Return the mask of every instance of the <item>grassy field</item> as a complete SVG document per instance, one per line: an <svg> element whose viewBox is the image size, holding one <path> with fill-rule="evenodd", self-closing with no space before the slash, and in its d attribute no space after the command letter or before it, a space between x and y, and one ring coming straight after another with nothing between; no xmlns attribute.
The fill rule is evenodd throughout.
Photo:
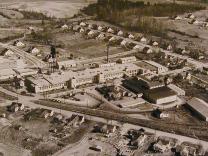
<svg viewBox="0 0 208 156"><path fill-rule="evenodd" d="M1 0L0 3L1 6L7 6L13 8L29 11L34 11L41 12L49 16L53 16L63 18L67 17L71 17L79 11L82 7L86 6L90 3L95 1L97 0Z"/></svg>

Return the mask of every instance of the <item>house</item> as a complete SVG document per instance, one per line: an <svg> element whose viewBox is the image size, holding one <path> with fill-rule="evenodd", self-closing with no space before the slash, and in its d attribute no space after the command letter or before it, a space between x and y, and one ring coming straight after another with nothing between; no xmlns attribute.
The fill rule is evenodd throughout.
<svg viewBox="0 0 208 156"><path fill-rule="evenodd" d="M91 24L89 24L88 27L88 29L93 29L93 25Z"/></svg>
<svg viewBox="0 0 208 156"><path fill-rule="evenodd" d="M83 29L82 27L79 31L80 33L84 33L85 31L84 27Z"/></svg>
<svg viewBox="0 0 208 156"><path fill-rule="evenodd" d="M62 30L66 30L70 28L69 27L67 24L65 24L62 26L61 27Z"/></svg>
<svg viewBox="0 0 208 156"><path fill-rule="evenodd" d="M24 109L24 105L22 103L12 102L12 103L9 107L8 105L8 110L12 112L16 112L20 110L23 110Z"/></svg>
<svg viewBox="0 0 208 156"><path fill-rule="evenodd" d="M9 49L4 49L6 50L2 50L4 51L0 54L3 56L11 56L15 53Z"/></svg>
<svg viewBox="0 0 208 156"><path fill-rule="evenodd" d="M99 40L104 40L105 38L105 34L103 33L101 33L95 38Z"/></svg>
<svg viewBox="0 0 208 156"><path fill-rule="evenodd" d="M113 125L105 125L101 128L101 132L106 134L110 134L114 133L117 129L117 126Z"/></svg>
<svg viewBox="0 0 208 156"><path fill-rule="evenodd" d="M24 43L20 41L16 41L15 43L15 47L16 46L21 48L25 46L25 44Z"/></svg>
<svg viewBox="0 0 208 156"><path fill-rule="evenodd" d="M62 121L63 117L64 118L61 114L57 114L54 118L55 123L56 122L58 122ZM48 113L48 115L49 115L49 114Z"/></svg>
<svg viewBox="0 0 208 156"><path fill-rule="evenodd" d="M71 126L76 127L82 124L85 120L84 116L81 116L76 114L72 114L72 116L68 119L67 120L68 124Z"/></svg>
<svg viewBox="0 0 208 156"><path fill-rule="evenodd" d="M40 50L38 48L34 47L33 46L30 52L33 54L39 54L40 52Z"/></svg>
<svg viewBox="0 0 208 156"><path fill-rule="evenodd" d="M195 19L195 16L192 14L190 14L189 18L191 19Z"/></svg>
<svg viewBox="0 0 208 156"><path fill-rule="evenodd" d="M135 50L137 50L142 51L143 49L143 47L139 45L137 45L132 48Z"/></svg>
<svg viewBox="0 0 208 156"><path fill-rule="evenodd" d="M185 146L181 151L181 153L180 151L181 156L197 156L197 149L193 147L189 146Z"/></svg>
<svg viewBox="0 0 208 156"><path fill-rule="evenodd" d="M161 111L162 110L156 109L152 112L152 114L153 116L160 119L162 118L166 118L169 117L169 114Z"/></svg>
<svg viewBox="0 0 208 156"><path fill-rule="evenodd" d="M182 17L178 16L177 17L176 15L175 20L182 20Z"/></svg>
<svg viewBox="0 0 208 156"><path fill-rule="evenodd" d="M125 39L119 44L123 47L126 47L128 43Z"/></svg>
<svg viewBox="0 0 208 156"><path fill-rule="evenodd" d="M140 41L141 42L145 44L147 43L147 39L144 37L142 37Z"/></svg>
<svg viewBox="0 0 208 156"><path fill-rule="evenodd" d="M112 28L108 28L107 32L110 33L112 33L113 35L114 31Z"/></svg>
<svg viewBox="0 0 208 156"><path fill-rule="evenodd" d="M154 41L152 45L156 47L159 45L158 42Z"/></svg>
<svg viewBox="0 0 208 156"><path fill-rule="evenodd" d="M76 32L80 32L78 31L82 28L78 25L76 25L72 27L72 30Z"/></svg>
<svg viewBox="0 0 208 156"><path fill-rule="evenodd" d="M51 114L47 111L49 110L45 110L41 113L41 117L45 119L47 119L50 115Z"/></svg>
<svg viewBox="0 0 208 156"><path fill-rule="evenodd" d="M88 25L84 22L81 22L79 25L83 27L87 26Z"/></svg>
<svg viewBox="0 0 208 156"><path fill-rule="evenodd" d="M153 145L153 149L156 151L163 153L168 151L172 148L172 144L171 141L163 139L161 140L158 141L158 142Z"/></svg>
<svg viewBox="0 0 208 156"><path fill-rule="evenodd" d="M119 36L123 36L124 32L123 34L123 31L119 30L121 31L118 31L117 35Z"/></svg>
<svg viewBox="0 0 208 156"><path fill-rule="evenodd" d="M190 13L186 15L186 18L193 19L195 19L195 16L191 13Z"/></svg>
<svg viewBox="0 0 208 156"><path fill-rule="evenodd" d="M95 33L92 29L91 31L89 31L87 35L90 37L92 37L96 34Z"/></svg>
<svg viewBox="0 0 208 156"><path fill-rule="evenodd" d="M145 142L145 140L149 137L147 135L143 134L142 135L141 134L137 140L139 146L143 146Z"/></svg>
<svg viewBox="0 0 208 156"><path fill-rule="evenodd" d="M101 26L97 26L99 27L97 28L99 31L103 31L105 29Z"/></svg>
<svg viewBox="0 0 208 156"><path fill-rule="evenodd" d="M153 50L152 49L148 47L144 47L142 50L143 53L148 54L153 53Z"/></svg>
<svg viewBox="0 0 208 156"><path fill-rule="evenodd" d="M167 49L168 51L172 51L173 49L172 45L168 45Z"/></svg>
<svg viewBox="0 0 208 156"><path fill-rule="evenodd" d="M110 38L109 41L109 42L116 41L118 39L114 36Z"/></svg>
<svg viewBox="0 0 208 156"><path fill-rule="evenodd" d="M128 38L130 39L134 39L135 38L134 35L130 34L129 34Z"/></svg>

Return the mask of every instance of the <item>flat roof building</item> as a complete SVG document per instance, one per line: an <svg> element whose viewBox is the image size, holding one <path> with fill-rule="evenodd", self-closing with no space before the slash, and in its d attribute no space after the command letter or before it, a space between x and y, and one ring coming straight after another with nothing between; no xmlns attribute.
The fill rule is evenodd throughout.
<svg viewBox="0 0 208 156"><path fill-rule="evenodd" d="M181 96L185 96L185 90L184 90L177 86L173 84L168 84L170 85L166 86L173 90L177 93L177 95Z"/></svg>
<svg viewBox="0 0 208 156"><path fill-rule="evenodd" d="M127 63L137 62L136 61L136 57L134 56L129 56L131 57L126 57L118 59L118 61L117 62L122 64Z"/></svg>
<svg viewBox="0 0 208 156"><path fill-rule="evenodd" d="M165 86L163 87L156 88L149 90L148 90L144 92L144 97L150 102L156 104L163 104L173 102L177 100L177 95L174 91L169 88Z"/></svg>
<svg viewBox="0 0 208 156"><path fill-rule="evenodd" d="M143 61L157 68L157 72L158 74L163 73L168 71L168 68L160 64L153 61L147 60L145 61Z"/></svg>
<svg viewBox="0 0 208 156"><path fill-rule="evenodd" d="M133 64L114 64L116 65L112 66L105 65L101 67L90 69L86 69L81 71L77 71L75 72L70 70L70 71L61 72L57 73L53 73L50 75L34 76L27 78L27 84L31 90L32 91L36 93L40 92L44 92L63 88L66 87L71 88L75 88L78 86L86 84L95 83L103 83L107 81L108 80L110 80L123 77L124 75L131 76L136 76L139 69L139 67Z"/></svg>

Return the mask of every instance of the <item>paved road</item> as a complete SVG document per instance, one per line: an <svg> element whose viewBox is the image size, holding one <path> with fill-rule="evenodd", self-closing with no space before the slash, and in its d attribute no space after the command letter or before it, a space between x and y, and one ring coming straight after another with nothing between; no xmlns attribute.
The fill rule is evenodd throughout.
<svg viewBox="0 0 208 156"><path fill-rule="evenodd" d="M160 127L161 124L167 124L159 121L149 121L141 119L136 118L132 118L119 113L120 114L107 111L98 110L83 108L76 108L76 106L73 106L67 107L71 109L70 111L66 110L60 110L63 109L63 108L61 104L56 104L56 106L55 108L52 104L51 107L37 104L34 103L33 100L38 100L42 96L30 97L19 95L19 102L23 103L26 106L28 106L32 108L41 108L50 109L56 112L59 112L68 117L69 117L74 113L72 112L83 115L88 119L96 121L104 122L108 123L110 119L112 124L113 122L120 123L129 123L129 121L131 125L134 126L139 124L140 126L138 127L152 127L154 124L158 129L158 125ZM177 135L177 138L181 138L188 139L191 141L196 140L201 143L203 144L203 146L207 148L208 146L208 142L191 138L190 137L186 137L179 135ZM16 96L16 93L11 92L1 87L0 86L0 91L2 91L9 95ZM158 134L163 135L175 136L173 134L157 130ZM150 130L155 133L155 129L147 128L145 128ZM174 124L174 128L176 125L177 124ZM190 126L187 127L191 127L191 124ZM160 130L162 128L161 126Z"/></svg>

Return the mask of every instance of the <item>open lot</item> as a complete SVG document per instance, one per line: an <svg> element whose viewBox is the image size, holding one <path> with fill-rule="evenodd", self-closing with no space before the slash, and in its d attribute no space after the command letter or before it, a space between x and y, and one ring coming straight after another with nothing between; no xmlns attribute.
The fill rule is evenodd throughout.
<svg viewBox="0 0 208 156"><path fill-rule="evenodd" d="M32 11L42 12L50 16L60 17L63 18L67 17L71 17L75 14L78 13L79 9L83 8L83 7L88 5L91 2L97 1L95 0L31 0L8 0L10 1L1 0L0 5L5 6L12 8L20 9L29 11L33 10Z"/></svg>

